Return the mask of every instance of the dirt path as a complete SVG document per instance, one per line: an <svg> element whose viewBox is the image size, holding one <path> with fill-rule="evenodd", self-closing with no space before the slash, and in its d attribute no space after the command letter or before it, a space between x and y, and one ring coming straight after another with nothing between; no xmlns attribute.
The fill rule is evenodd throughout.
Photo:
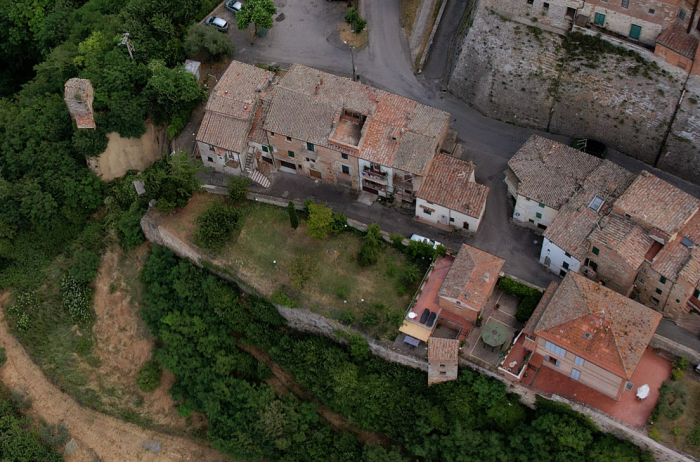
<svg viewBox="0 0 700 462"><path fill-rule="evenodd" d="M50 423L60 423L66 426L78 444L78 451L65 459L69 462L93 462L95 455L103 462L117 462L138 461L149 462L194 461L220 462L231 461L227 457L212 449L204 447L188 439L175 437L144 429L137 426L94 411L79 404L48 381L41 371L31 360L24 349L9 331L5 321L2 307L9 294L0 294L0 346L4 347L7 353L7 362L0 370L0 380L12 390L24 393L34 401L29 414ZM160 453L154 453L142 448L142 444L147 441L159 441L162 445Z"/></svg>
<svg viewBox="0 0 700 462"><path fill-rule="evenodd" d="M397 445L390 439L384 435L362 430L354 424L350 422L342 415L334 412L330 409L322 404L311 394L305 390L300 384L296 382L292 375L286 370L273 361L265 351L258 347L246 344L238 343L239 348L249 353L259 361L263 362L268 366L275 377L268 382L278 393L288 391L292 393L300 399L304 401L312 402L317 405L319 415L323 419L334 429L345 431L352 433L360 443L364 444L370 442L381 445L387 448Z"/></svg>

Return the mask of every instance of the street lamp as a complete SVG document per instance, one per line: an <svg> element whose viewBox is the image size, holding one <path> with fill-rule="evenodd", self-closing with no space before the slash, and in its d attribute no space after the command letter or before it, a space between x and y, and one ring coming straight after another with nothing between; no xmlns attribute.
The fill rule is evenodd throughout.
<svg viewBox="0 0 700 462"><path fill-rule="evenodd" d="M356 81L356 70L354 62L354 47L348 44L347 41L344 41L344 45L345 44L349 47L351 51L352 67L352 80L355 81Z"/></svg>

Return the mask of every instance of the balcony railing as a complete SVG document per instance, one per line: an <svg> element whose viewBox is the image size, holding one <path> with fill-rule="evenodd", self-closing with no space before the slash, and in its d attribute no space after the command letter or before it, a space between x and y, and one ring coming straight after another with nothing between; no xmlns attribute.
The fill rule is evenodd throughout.
<svg viewBox="0 0 700 462"><path fill-rule="evenodd" d="M364 169L362 172L362 177L371 181L376 182L383 184L387 184L387 180L388 174L368 169Z"/></svg>

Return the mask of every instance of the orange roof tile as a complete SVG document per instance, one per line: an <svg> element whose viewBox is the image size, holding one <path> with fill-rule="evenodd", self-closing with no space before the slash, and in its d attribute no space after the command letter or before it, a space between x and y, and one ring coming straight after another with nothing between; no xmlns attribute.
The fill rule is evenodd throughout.
<svg viewBox="0 0 700 462"><path fill-rule="evenodd" d="M458 362L459 340L431 337L428 341L428 358L429 362L439 362L443 361L448 362Z"/></svg>
<svg viewBox="0 0 700 462"><path fill-rule="evenodd" d="M691 60L694 60L698 46L699 40L695 35L686 33L686 26L680 21L676 21L669 27L661 31L656 40L657 45L663 46Z"/></svg>
<svg viewBox="0 0 700 462"><path fill-rule="evenodd" d="M439 291L437 296L458 300L469 306L479 311L484 305L496 284L500 273L505 263L503 259L473 247L463 244Z"/></svg>
<svg viewBox="0 0 700 462"><path fill-rule="evenodd" d="M700 213L694 216L681 230L676 238L662 249L653 260L652 268L663 276L675 282L680 276L694 286L700 282L700 242Z"/></svg>
<svg viewBox="0 0 700 462"><path fill-rule="evenodd" d="M418 192L417 197L475 218L481 217L486 205L489 187L469 181L476 166L471 162L467 162L441 154L436 154L432 162L426 177Z"/></svg>
<svg viewBox="0 0 700 462"><path fill-rule="evenodd" d="M644 228L630 219L614 213L600 220L599 224L587 238L594 246L609 248L617 252L632 267L636 269L644 262L645 256L655 242L648 234Z"/></svg>
<svg viewBox="0 0 700 462"><path fill-rule="evenodd" d="M559 286L560 283L555 281L551 281L536 308L527 322L523 329L524 334L534 335L535 328L545 310Z"/></svg>
<svg viewBox="0 0 700 462"><path fill-rule="evenodd" d="M569 272L561 283L544 309L534 328L535 334L621 377L630 379L661 319L661 314L588 279L573 272Z"/></svg>

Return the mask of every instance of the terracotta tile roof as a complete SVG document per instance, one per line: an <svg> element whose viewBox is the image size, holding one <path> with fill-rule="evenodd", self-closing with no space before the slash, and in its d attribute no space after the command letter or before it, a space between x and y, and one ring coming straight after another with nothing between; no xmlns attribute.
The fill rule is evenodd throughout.
<svg viewBox="0 0 700 462"><path fill-rule="evenodd" d="M695 58L696 53L698 46L699 40L695 35L686 33L686 26L679 21L677 21L669 27L661 31L661 32L656 39L656 43L665 47L691 60Z"/></svg>
<svg viewBox="0 0 700 462"><path fill-rule="evenodd" d="M636 221L651 229L656 228L670 236L678 232L698 209L698 200L677 188L646 171L642 171L623 195L618 199L614 205L615 210L622 214L628 214Z"/></svg>
<svg viewBox="0 0 700 462"><path fill-rule="evenodd" d="M634 268L638 268L644 261L646 254L655 242L648 234L642 226L627 218L614 213L600 220L599 224L587 238L594 246L601 247L605 247L614 250Z"/></svg>
<svg viewBox="0 0 700 462"><path fill-rule="evenodd" d="M96 125L94 120L92 107L93 97L93 88L90 80L86 79L73 78L66 81L64 88L64 100L72 117L76 122L78 130L83 128L95 129Z"/></svg>
<svg viewBox="0 0 700 462"><path fill-rule="evenodd" d="M561 249L575 257L578 261L582 261L586 254L588 245L586 239L600 219L608 213L613 203L625 190L634 179L634 175L625 169L609 161L605 160L584 180L582 185L566 205L564 205L555 219L545 232L544 237ZM597 212L589 208L596 197L605 200Z"/></svg>
<svg viewBox="0 0 700 462"><path fill-rule="evenodd" d="M663 276L674 282L680 277L687 281L694 287L700 280L700 237L700 214L696 214L681 230L677 237L663 248L654 259L652 264L652 268Z"/></svg>
<svg viewBox="0 0 700 462"><path fill-rule="evenodd" d="M438 149L438 139L414 133L410 131L405 131L400 137L399 145L393 162L390 167L404 171L423 176L427 174L433 158Z"/></svg>
<svg viewBox="0 0 700 462"><path fill-rule="evenodd" d="M226 150L240 153L244 151L253 123L254 117L258 111L259 100L275 74L237 61L232 62L214 88L205 108L205 115L199 129L196 139L203 142Z"/></svg>
<svg viewBox="0 0 700 462"><path fill-rule="evenodd" d="M602 161L597 158L560 143L533 134L508 163L509 166L518 179L518 194L535 200L557 210L572 196L576 188Z"/></svg>
<svg viewBox="0 0 700 462"><path fill-rule="evenodd" d="M277 86L267 118L263 125L266 130L321 145L327 145L333 126L334 120L339 116L340 108L318 99L310 98L304 94Z"/></svg>
<svg viewBox="0 0 700 462"><path fill-rule="evenodd" d="M458 362L459 340L431 337L428 341L428 358L429 362Z"/></svg>
<svg viewBox="0 0 700 462"><path fill-rule="evenodd" d="M661 314L588 279L573 272L569 272L564 279L548 303L534 329L535 334L621 377L630 379L661 319Z"/></svg>
<svg viewBox="0 0 700 462"><path fill-rule="evenodd" d="M476 166L471 162L467 162L442 154L437 154L434 158L426 177L418 192L417 197L475 218L480 218L485 207L489 190L487 186L469 181Z"/></svg>
<svg viewBox="0 0 700 462"><path fill-rule="evenodd" d="M248 137L249 140L263 145L268 145L269 143L267 132L263 128L263 122L267 119L271 104L270 100L265 97L265 94L261 99L257 109L255 113Z"/></svg>
<svg viewBox="0 0 700 462"><path fill-rule="evenodd" d="M500 273L505 263L503 259L473 247L463 244L439 291L437 296L458 300L477 310L482 308L497 282Z"/></svg>
<svg viewBox="0 0 700 462"><path fill-rule="evenodd" d="M527 322L523 329L523 333L531 336L534 335L535 327L541 318L550 301L561 283L555 281L551 281L536 308Z"/></svg>

